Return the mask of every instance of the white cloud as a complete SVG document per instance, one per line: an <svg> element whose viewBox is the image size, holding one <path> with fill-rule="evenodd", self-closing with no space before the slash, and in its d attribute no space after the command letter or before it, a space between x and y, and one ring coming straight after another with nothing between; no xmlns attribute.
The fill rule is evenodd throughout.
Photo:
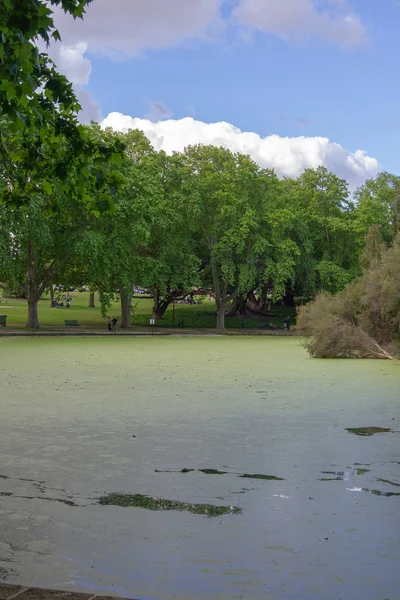
<svg viewBox="0 0 400 600"><path fill-rule="evenodd" d="M261 167L274 168L279 176L297 177L307 168L314 168L323 165L348 181L353 189L363 183L368 178L373 177L381 170L378 161L360 149L353 153L323 137L304 137L284 138L277 135L270 135L264 138L255 133L245 132L226 122L208 124L188 117L180 120L168 120L155 123L145 119L135 118L113 111L102 122L102 127L111 127L116 130L125 131L132 129L141 129L150 140L156 150L163 150L170 154L174 151L182 151L186 146L200 143L226 147L233 151L249 154Z"/></svg>
<svg viewBox="0 0 400 600"><path fill-rule="evenodd" d="M76 44L71 46L61 45L56 46L59 56L59 61L55 57L55 61L60 69L66 76L72 82L79 85L83 85L88 84L92 69L90 60L84 56L88 46L86 42L79 42Z"/></svg>
<svg viewBox="0 0 400 600"><path fill-rule="evenodd" d="M349 8L347 0L95 0L87 6L85 18L74 20L59 8L54 8L55 23L62 36L62 44L51 44L50 53L58 67L73 83L79 94L84 110L82 114L99 115L99 110L84 87L89 81L92 65L89 57L93 55L104 55L114 58L123 58L129 56L140 56L143 51L178 46L195 39L212 40L227 27L246 27L248 31L260 30L266 33L278 35L286 40L322 38L341 45L356 45L364 39L365 30L360 20ZM155 103L147 116L152 120L173 116L156 108L162 107L162 103Z"/></svg>
<svg viewBox="0 0 400 600"><path fill-rule="evenodd" d="M300 41L316 39L321 39L337 45L348 47L363 44L366 40L366 30L360 19L350 8L346 0L240 0L239 5L234 9L233 13L239 23L249 28L275 35L287 41Z"/></svg>
<svg viewBox="0 0 400 600"><path fill-rule="evenodd" d="M82 87L86 85L89 81L92 69L91 62L85 55L87 48L87 43L83 42L79 42L71 45L66 45L59 43L52 43L48 49L43 42L39 42L38 46L40 50L48 53L61 73L65 75L73 85L78 100L82 107L82 109L79 114L79 120L84 123L88 123L92 120L97 121L101 120L100 107L93 99L90 93Z"/></svg>
<svg viewBox="0 0 400 600"><path fill-rule="evenodd" d="M91 52L114 56L119 55L138 55L142 49L172 47L186 40L205 37L210 28L217 26L220 20L219 13L223 0L96 0L87 6L85 18L74 22L60 9L55 9L55 23L61 34L64 43L71 44L83 41L87 43Z"/></svg>
<svg viewBox="0 0 400 600"><path fill-rule="evenodd" d="M89 93L81 87L89 82L91 71L91 61L86 54L106 55L115 58L140 55L141 51L152 48L164 48L178 45L188 40L199 38L206 38L214 32L221 23L219 12L223 0L111 0L96 0L88 5L84 20L78 19L74 21L59 8L54 8L54 21L61 34L62 43L52 43L49 53L60 70L74 85L83 108L79 118L84 122L100 119L99 106L94 103ZM171 111L160 102L152 104L148 118L155 120L172 116Z"/></svg>

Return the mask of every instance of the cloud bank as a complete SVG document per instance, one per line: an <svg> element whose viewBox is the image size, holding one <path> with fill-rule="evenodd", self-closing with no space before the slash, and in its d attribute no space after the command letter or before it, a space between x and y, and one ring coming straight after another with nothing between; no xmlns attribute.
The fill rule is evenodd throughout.
<svg viewBox="0 0 400 600"><path fill-rule="evenodd" d="M189 39L204 38L210 28L216 28L220 21L220 10L224 0L96 0L87 6L84 19L71 22L71 18L60 9L54 9L55 23L61 34L64 43L71 44L84 41L93 53L114 57L139 55L142 50L173 47Z"/></svg>
<svg viewBox="0 0 400 600"><path fill-rule="evenodd" d="M345 47L358 46L365 42L367 35L366 30L359 17L350 8L347 0L323 0L318 2L311 0L242 0L232 13L240 23L251 29L274 35L288 42L292 41L301 42L312 40L322 40L331 44Z"/></svg>
<svg viewBox="0 0 400 600"><path fill-rule="evenodd" d="M288 43L300 41L304 43L320 41L342 47L358 46L364 43L367 36L365 28L357 14L352 11L348 0L96 0L88 5L84 19L74 20L59 8L54 8L54 21L61 34L63 44L52 44L50 53L58 67L74 84L83 103L84 112L80 116L94 115L99 118L99 108L85 89L81 88L88 83L91 70L91 62L87 54L117 59L139 56L148 50L158 50L179 46L195 40L224 42L224 34L228 31L239 36L240 32L258 32L279 37Z"/></svg>
<svg viewBox="0 0 400 600"><path fill-rule="evenodd" d="M348 181L352 190L364 183L366 179L376 176L381 169L377 160L361 150L351 152L323 137L281 137L277 135L270 135L264 138L255 133L242 131L230 123L222 122L208 124L189 117L178 120L168 120L155 122L145 119L136 118L113 111L101 122L103 128L110 127L118 131L127 131L131 129L141 129L149 139L156 150L163 150L170 155L174 151L181 151L189 145L199 144L210 144L224 147L236 152L248 153L261 167L274 168L279 177L297 177L307 168L315 168L323 164L330 170Z"/></svg>

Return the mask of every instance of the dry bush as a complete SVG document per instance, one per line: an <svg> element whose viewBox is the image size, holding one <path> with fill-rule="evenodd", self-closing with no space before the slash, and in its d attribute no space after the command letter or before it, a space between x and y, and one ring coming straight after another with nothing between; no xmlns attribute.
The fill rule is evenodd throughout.
<svg viewBox="0 0 400 600"><path fill-rule="evenodd" d="M396 351L396 343L400 342L400 238L397 239L392 247L384 251L376 260L370 262L362 277L348 285L343 291L335 295L321 294L311 303L298 309L297 329L305 336L304 344L312 356L322 358L334 357L351 358L392 358Z"/></svg>

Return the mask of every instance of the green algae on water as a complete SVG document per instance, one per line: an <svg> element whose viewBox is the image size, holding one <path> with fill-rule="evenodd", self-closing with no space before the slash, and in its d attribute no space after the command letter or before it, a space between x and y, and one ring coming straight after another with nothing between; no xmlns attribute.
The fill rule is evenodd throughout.
<svg viewBox="0 0 400 600"><path fill-rule="evenodd" d="M204 474L211 475L222 475L227 473L226 471L222 471L215 469L200 469L198 470Z"/></svg>
<svg viewBox="0 0 400 600"><path fill-rule="evenodd" d="M185 511L194 514L203 515L211 517L221 516L227 514L238 514L242 512L241 508L233 506L229 506L231 507L206 504L195 504L159 498L155 498L150 496L139 494L130 495L130 494L111 493L99 499L99 504L104 505L110 505L124 507L130 507L143 508L154 511Z"/></svg>
<svg viewBox="0 0 400 600"><path fill-rule="evenodd" d="M257 479L264 480L277 480L281 481L285 479L284 478L276 477L278 476L259 474L249 474L245 473L245 474L238 476L241 478Z"/></svg>
<svg viewBox="0 0 400 600"><path fill-rule="evenodd" d="M363 487L363 491L368 492L369 492L374 495L379 496L389 497L394 496L400 496L400 493L390 492L385 492L378 490L373 489L371 490L364 488Z"/></svg>
<svg viewBox="0 0 400 600"><path fill-rule="evenodd" d="M398 487L400 487L400 483L396 483L386 479L378 478L377 477L377 481L383 482Z"/></svg>
<svg viewBox="0 0 400 600"><path fill-rule="evenodd" d="M357 428L346 428L347 431L354 434L361 436L371 436L377 433L390 432L391 430L390 428L372 427L359 427Z"/></svg>

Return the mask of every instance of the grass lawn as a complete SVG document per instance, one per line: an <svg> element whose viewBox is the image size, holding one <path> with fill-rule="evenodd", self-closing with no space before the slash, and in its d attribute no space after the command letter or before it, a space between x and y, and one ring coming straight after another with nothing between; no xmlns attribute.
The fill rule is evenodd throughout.
<svg viewBox="0 0 400 600"><path fill-rule="evenodd" d="M101 314L99 302L96 297L96 308L88 308L89 292L72 292L68 295L72 298L71 308L51 308L49 298L45 297L39 303L39 319L41 327L64 327L64 319L75 320L83 327L97 329L106 329L106 323ZM167 310L162 320L156 323L158 327L173 327L178 324L180 317L184 317L185 328L216 328L215 304L205 299L198 305L176 304L174 309L172 305ZM23 299L9 298L6 304L2 298L0 302L0 315L7 315L7 327L24 328L27 320L27 302ZM145 297L135 297L133 301L133 315L132 320L134 326L149 326L151 315L153 300ZM295 322L295 309L284 307L276 306L272 308L275 315L273 319L278 328L283 328L283 319L288 313L291 318L291 323ZM242 318L226 318L226 328L238 329L242 328ZM114 302L109 310L109 315L116 315L120 320L120 302ZM260 322L259 320L245 318L244 323L246 329L257 328ZM270 322L271 318L267 318L262 321Z"/></svg>

